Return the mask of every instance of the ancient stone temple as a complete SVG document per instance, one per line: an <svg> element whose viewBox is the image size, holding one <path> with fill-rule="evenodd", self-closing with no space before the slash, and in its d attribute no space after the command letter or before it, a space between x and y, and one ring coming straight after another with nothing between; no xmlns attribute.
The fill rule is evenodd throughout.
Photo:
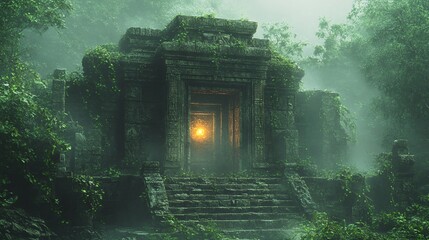
<svg viewBox="0 0 429 240"><path fill-rule="evenodd" d="M284 169L296 164L300 158L311 159L318 167L327 168L334 166L345 154L346 136L340 122L338 94L320 91L298 92L303 72L296 64L274 52L270 47L268 40L253 38L258 23L245 20L230 20L202 17L176 16L164 30L129 28L116 49L103 49L95 54L87 54L83 60L83 68L87 83L76 85L68 83L65 111L85 127L71 140L75 145L70 160L73 170L78 171L90 162L97 162L96 166L116 166L130 173L138 173L143 162L158 162L162 172L168 175L191 171L197 173L223 174L240 172L283 173ZM88 115L97 116L98 122L83 120L82 109L93 109ZM96 149L87 149L84 139L89 140ZM117 64L113 67L110 59L105 56L116 56ZM78 100L86 95L83 102ZM108 82L109 77L115 79Z"/></svg>
<svg viewBox="0 0 429 240"><path fill-rule="evenodd" d="M237 233L241 236L263 236L267 239L278 239L269 237L268 232L278 233L294 219L308 215L316 208L306 182L311 182L310 189L324 189L315 199L322 201L335 195L340 185L331 185L318 179L303 180L299 175L302 157L310 159L319 167L330 167L340 160L346 143L346 135L340 124L340 119L338 94L320 91L298 92L303 72L296 64L274 52L266 40L253 38L257 28L257 23L245 20L230 20L202 17L176 16L164 30L130 28L122 38L117 49L98 49L95 54L87 54L83 60L83 68L86 82L70 82L64 95L64 84L60 84L62 92L55 95L62 96L61 106L79 123L69 134L72 150L67 156L73 172L85 172L90 167L100 169L114 166L126 174L113 178L101 177L105 191L110 193L106 201L109 207L108 214L115 220L122 216L140 218L147 213L159 220L170 213L186 223L194 223L204 219L211 220L227 233ZM97 121L91 120L82 113L91 108ZM140 196L144 196L148 208L142 207ZM131 212L114 206L130 206ZM125 191L123 186L133 186ZM112 56L116 56L114 65Z"/></svg>
<svg viewBox="0 0 429 240"><path fill-rule="evenodd" d="M124 120L124 161L130 161L133 157L143 161L160 161L164 171L169 174L183 170L215 172L236 172L247 170L267 171L281 167L286 163L297 161L297 132L294 121L295 94L303 72L291 62L274 61L267 40L252 38L258 26L255 22L196 17L178 16L163 30L130 28L121 40L120 48L123 53L122 68Z"/></svg>

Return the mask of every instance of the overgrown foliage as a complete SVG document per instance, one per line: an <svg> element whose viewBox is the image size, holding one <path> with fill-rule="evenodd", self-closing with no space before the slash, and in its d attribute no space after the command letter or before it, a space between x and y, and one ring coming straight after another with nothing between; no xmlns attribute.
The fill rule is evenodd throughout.
<svg viewBox="0 0 429 240"><path fill-rule="evenodd" d="M121 55L118 50L117 46L109 45L101 45L87 51L82 61L83 72L73 72L68 75L66 100L67 108L71 116L79 121L78 123L83 127L83 132L88 136L92 136L100 139L101 149L101 157L95 161L86 161L84 172L91 174L101 174L103 170L101 165L110 163L115 160L116 152L111 146L115 145L117 129L117 118L119 109L118 105L120 93L120 88L118 80L118 72Z"/></svg>
<svg viewBox="0 0 429 240"><path fill-rule="evenodd" d="M2 190L11 193L8 198L1 198L2 205L9 203L12 195L17 198L19 205L30 207L36 209L39 204L54 204L55 200L51 189L56 170L55 164L59 161L59 157L60 152L66 150L67 146L61 138L59 134L65 127L47 108L42 106L30 92L21 84L23 80L20 75L14 75L1 78L0 91L0 153L2 157L2 161L0 161L0 181L2 184Z"/></svg>
<svg viewBox="0 0 429 240"><path fill-rule="evenodd" d="M274 51L273 50L272 55L273 55L270 61L267 76L267 82L275 85L281 87L286 87L291 89L298 90L300 85L300 81L304 74L304 72L296 63Z"/></svg>
<svg viewBox="0 0 429 240"><path fill-rule="evenodd" d="M21 51L19 43L25 29L34 29L40 32L46 31L50 27L63 27L65 15L68 14L71 9L70 3L66 0L47 0L33 1L29 2L24 0L9 0L0 2L0 67L1 65L0 74L4 74L9 73L16 63L19 62Z"/></svg>
<svg viewBox="0 0 429 240"><path fill-rule="evenodd" d="M53 193L52 186L56 170L56 164L59 160L61 152L66 150L67 146L60 136L65 126L51 112L42 98L33 94L36 89L40 95L49 95L40 78L21 58L22 49L19 44L24 29L32 29L43 31L52 26L57 27L62 27L64 18L71 8L70 4L66 0L32 1L11 0L0 2L0 137L0 154L1 158L0 165L0 206L7 206L13 205L22 207L34 213L41 214L41 211L58 210L57 201Z"/></svg>
<svg viewBox="0 0 429 240"><path fill-rule="evenodd" d="M166 217L166 223L169 229L169 230L173 232L164 237L164 239L173 240L188 240L201 239L222 240L226 240L230 239L225 236L213 223L207 222L203 224L199 223L193 224L185 224L181 222L177 219L170 215Z"/></svg>
<svg viewBox="0 0 429 240"><path fill-rule="evenodd" d="M347 224L345 221L341 222L335 221L330 219L326 213L316 213L313 218L312 223L307 225L303 227L303 234L301 237L302 240L364 240L381 239L379 234L373 232L367 224L361 223Z"/></svg>
<svg viewBox="0 0 429 240"><path fill-rule="evenodd" d="M323 18L320 23L320 29L317 35L324 41L323 45L316 47L314 57L310 61L310 66L318 68L317 72L323 81L329 82L347 97L357 99L357 96L353 98L353 92L363 94L355 90L363 88L353 88L353 79L366 81L360 85L368 83L377 88L381 94L376 100L374 105L376 112L382 113L377 120L386 122L386 143L390 144L392 140L400 137L407 138L423 138L429 133L429 129L426 123L429 119L429 105L428 100L429 80L428 62L429 46L427 40L429 36L427 25L429 24L429 2L420 0L401 0L397 1L385 0L373 0L369 1L357 1L349 17L350 21L346 24L331 24Z"/></svg>
<svg viewBox="0 0 429 240"><path fill-rule="evenodd" d="M82 61L84 77L83 81L79 82L76 82L83 91L84 103L89 106L89 109L92 114L96 114L107 98L113 100L118 97L119 89L119 84L117 80L117 72L119 64L120 54L116 46L110 45L102 45L104 46L99 46L87 52Z"/></svg>
<svg viewBox="0 0 429 240"><path fill-rule="evenodd" d="M300 239L307 240L386 240L409 239L416 239L421 240L428 239L429 235L429 207L427 194L419 204L415 204L409 207L404 212L393 212L380 214L373 217L369 223L358 222L354 223L347 223L330 219L326 213L321 213L315 214L313 222L303 227L303 234Z"/></svg>
<svg viewBox="0 0 429 240"><path fill-rule="evenodd" d="M342 202L351 208L351 220L356 221L367 223L370 223L373 216L374 208L372 204L372 200L368 197L369 191L369 187L366 185L364 176L360 174L354 173L350 168L346 168L336 174L335 179L340 180L343 196L339 196Z"/></svg>
<svg viewBox="0 0 429 240"><path fill-rule="evenodd" d="M290 58L294 60L301 60L302 57L303 49L307 44L296 39L296 34L293 34L288 24L284 23L273 23L275 24L266 25L262 27L264 31L263 37L269 40L272 48L280 54L286 57Z"/></svg>
<svg viewBox="0 0 429 240"><path fill-rule="evenodd" d="M79 200L83 203L84 209L88 214L93 216L99 209L102 205L103 196L104 192L101 188L100 183L96 181L93 177L84 175L79 175L72 178L76 188L75 190L79 197Z"/></svg>
<svg viewBox="0 0 429 240"><path fill-rule="evenodd" d="M71 113L84 121L83 124L94 124L101 130L111 129L111 119L109 109L109 105L116 101L119 96L119 84L117 80L117 72L119 64L120 54L116 46L110 45L102 45L88 51L83 59L83 74L78 72L74 72L69 75L68 84L68 93L67 100L70 104ZM75 106L81 106L78 108Z"/></svg>

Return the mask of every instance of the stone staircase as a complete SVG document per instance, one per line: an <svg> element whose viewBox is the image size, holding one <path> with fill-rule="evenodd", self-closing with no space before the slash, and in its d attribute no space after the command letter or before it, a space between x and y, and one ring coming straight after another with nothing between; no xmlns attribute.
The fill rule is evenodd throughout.
<svg viewBox="0 0 429 240"><path fill-rule="evenodd" d="M165 186L169 202L169 208L171 213L179 220L186 224L208 222L212 223L223 231L228 235L241 238L278 239L285 239L286 231L301 221L303 212L287 181L281 178L268 177L239 177L235 178L231 177L174 177L166 179Z"/></svg>

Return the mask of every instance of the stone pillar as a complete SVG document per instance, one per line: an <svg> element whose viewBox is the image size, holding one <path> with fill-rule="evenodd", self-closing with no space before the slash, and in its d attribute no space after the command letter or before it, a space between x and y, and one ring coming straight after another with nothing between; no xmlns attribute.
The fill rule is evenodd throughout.
<svg viewBox="0 0 429 240"><path fill-rule="evenodd" d="M65 99L66 79L65 81L66 75L66 69L56 69L53 74L52 91L52 108L59 118L63 118L65 111ZM65 153L59 153L59 157L57 165L57 176L64 176L69 175L70 166L70 162Z"/></svg>
<svg viewBox="0 0 429 240"><path fill-rule="evenodd" d="M65 81L66 74L66 70L64 69L56 69L54 72L53 77L54 77L52 85L52 98L53 108L54 110L59 112L60 113L64 113L65 111L65 91L66 79Z"/></svg>
<svg viewBox="0 0 429 240"><path fill-rule="evenodd" d="M167 72L166 76L167 86L167 91L166 128L166 152L164 166L164 173L167 175L173 175L180 171L184 158L184 145L184 135L185 131L184 126L185 121L184 110L184 87L180 77L180 73L178 69L167 65Z"/></svg>
<svg viewBox="0 0 429 240"><path fill-rule="evenodd" d="M252 118L253 122L253 134L252 138L253 150L253 168L264 168L268 166L265 160L265 150L264 152L265 144L265 135L264 112L264 96L265 80L259 80L253 84L253 99L252 104L253 110L253 114Z"/></svg>
<svg viewBox="0 0 429 240"><path fill-rule="evenodd" d="M414 155L409 154L408 145L408 141L403 139L399 139L394 141L392 149L392 165L394 177L394 186L395 191L393 195L394 199L400 208L405 208L410 205L413 200L413 196L416 196L414 191L415 191L413 184L413 176L414 178L413 166L415 161L414 159Z"/></svg>

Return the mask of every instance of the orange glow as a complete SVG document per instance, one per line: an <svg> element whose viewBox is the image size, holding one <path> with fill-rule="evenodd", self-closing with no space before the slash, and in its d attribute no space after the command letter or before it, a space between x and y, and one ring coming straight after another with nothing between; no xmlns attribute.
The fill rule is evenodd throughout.
<svg viewBox="0 0 429 240"><path fill-rule="evenodd" d="M214 140L214 114L212 113L193 113L191 114L190 131L191 139L194 143L203 144L208 144L213 142Z"/></svg>
<svg viewBox="0 0 429 240"><path fill-rule="evenodd" d="M198 128L196 131L196 135L200 137L203 137L205 134L205 130L202 128Z"/></svg>
<svg viewBox="0 0 429 240"><path fill-rule="evenodd" d="M203 142L207 140L208 136L207 131L204 127L205 126L196 126L192 128L192 133L191 135L192 139L199 142Z"/></svg>

